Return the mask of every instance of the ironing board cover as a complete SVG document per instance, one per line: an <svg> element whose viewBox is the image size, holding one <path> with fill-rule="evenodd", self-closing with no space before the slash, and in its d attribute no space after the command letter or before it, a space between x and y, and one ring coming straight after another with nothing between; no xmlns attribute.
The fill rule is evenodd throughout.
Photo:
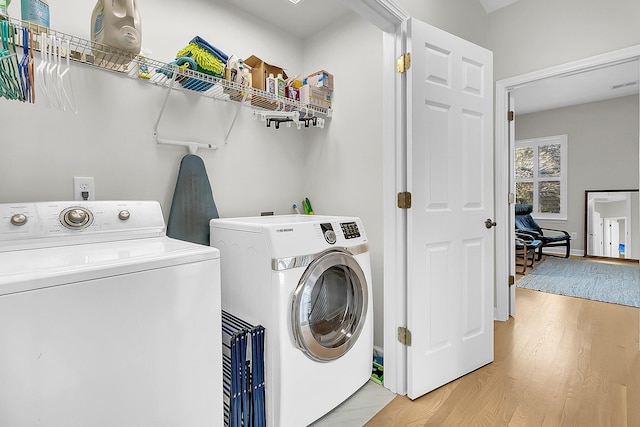
<svg viewBox="0 0 640 427"><path fill-rule="evenodd" d="M177 239L205 245L210 245L209 221L213 218L218 218L219 216L213 197L212 191L204 163L200 157L189 153L181 161L167 225L167 236Z"/></svg>

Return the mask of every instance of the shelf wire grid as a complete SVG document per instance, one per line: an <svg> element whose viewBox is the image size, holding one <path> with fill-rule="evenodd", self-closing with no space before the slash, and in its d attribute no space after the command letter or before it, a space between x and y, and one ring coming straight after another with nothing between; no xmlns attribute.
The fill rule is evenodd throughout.
<svg viewBox="0 0 640 427"><path fill-rule="evenodd" d="M17 31L16 39L22 46L22 28L28 28L33 34L33 43L32 48L36 51L40 51L43 44L42 35L53 35L64 42L69 41L70 47L69 53L64 49L60 55L65 59L68 53L73 61L102 69L128 75L129 77L145 79L156 85L184 91L193 92L203 96L225 101L241 102L248 107L273 111L300 111L300 117L308 117L318 114L331 116L331 109L310 105L305 105L293 99L278 97L268 92L176 65L160 61L110 46L53 30L31 22L9 17L9 20ZM172 83L174 76L177 84Z"/></svg>

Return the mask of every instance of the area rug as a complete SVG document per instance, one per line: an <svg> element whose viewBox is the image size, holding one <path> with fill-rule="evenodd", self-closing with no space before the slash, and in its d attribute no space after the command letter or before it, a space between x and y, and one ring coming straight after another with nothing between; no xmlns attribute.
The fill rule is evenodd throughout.
<svg viewBox="0 0 640 427"><path fill-rule="evenodd" d="M519 287L563 295L636 307L640 307L640 267L636 266L615 265L603 263L552 257L547 257L525 276L515 283Z"/></svg>

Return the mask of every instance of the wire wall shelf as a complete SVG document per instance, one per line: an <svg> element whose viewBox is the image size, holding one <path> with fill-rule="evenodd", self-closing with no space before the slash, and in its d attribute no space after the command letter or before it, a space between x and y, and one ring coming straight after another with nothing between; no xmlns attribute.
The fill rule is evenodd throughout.
<svg viewBox="0 0 640 427"><path fill-rule="evenodd" d="M69 42L69 58L73 61L106 70L121 73L133 78L145 79L154 84L172 89L196 93L203 96L223 101L232 101L241 103L245 106L260 110L284 112L298 112L300 118L310 118L319 114L331 118L332 109L309 105L305 105L293 99L277 97L273 94L264 91L176 65L163 62L122 50L103 44L87 40L57 31L29 22L9 17L9 21L16 29L18 42L22 45L21 35L23 27L31 30L33 39L31 46L38 52L43 44L43 35L55 36L65 44ZM63 50L60 57L66 58L67 52Z"/></svg>

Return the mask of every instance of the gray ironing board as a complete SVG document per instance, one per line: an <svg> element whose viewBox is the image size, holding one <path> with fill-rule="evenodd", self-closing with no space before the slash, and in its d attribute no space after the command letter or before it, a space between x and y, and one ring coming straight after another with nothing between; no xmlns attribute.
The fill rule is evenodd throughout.
<svg viewBox="0 0 640 427"><path fill-rule="evenodd" d="M209 223L210 219L219 217L213 197L212 191L204 163L199 156L192 154L185 155L181 162L168 220L167 225L167 236L178 239L209 246Z"/></svg>

